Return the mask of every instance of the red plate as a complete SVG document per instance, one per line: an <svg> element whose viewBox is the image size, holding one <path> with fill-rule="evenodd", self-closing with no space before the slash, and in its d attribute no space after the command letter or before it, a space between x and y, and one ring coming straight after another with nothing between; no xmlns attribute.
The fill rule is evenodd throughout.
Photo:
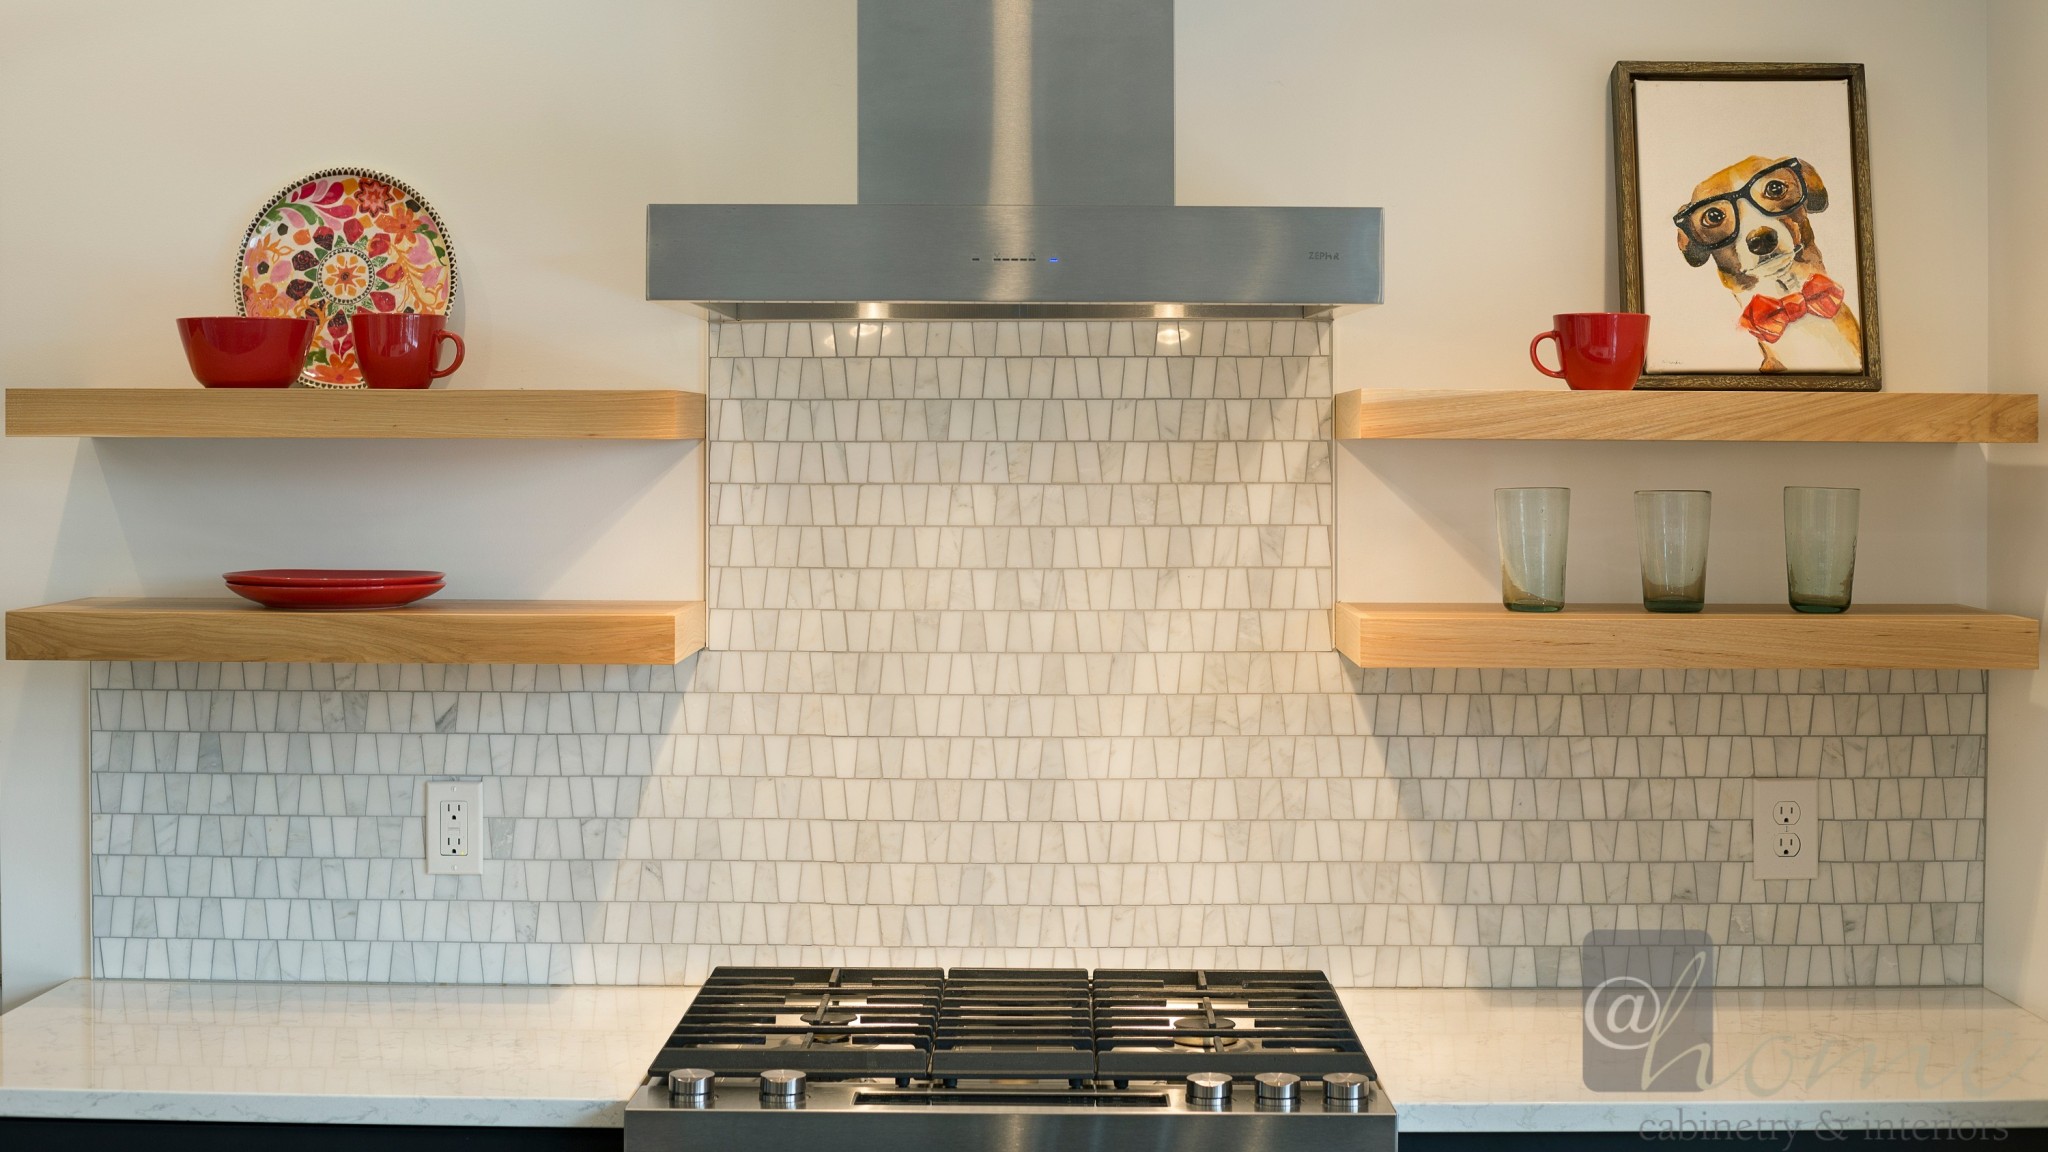
<svg viewBox="0 0 2048 1152"><path fill-rule="evenodd" d="M370 609L399 607L428 597L443 589L442 583L349 587L285 587L228 583L228 587L238 595L269 608L300 609Z"/></svg>
<svg viewBox="0 0 2048 1152"><path fill-rule="evenodd" d="M269 569L231 572L224 574L224 579L232 584L303 588L376 587L438 583L446 580L443 572L416 570L294 569Z"/></svg>

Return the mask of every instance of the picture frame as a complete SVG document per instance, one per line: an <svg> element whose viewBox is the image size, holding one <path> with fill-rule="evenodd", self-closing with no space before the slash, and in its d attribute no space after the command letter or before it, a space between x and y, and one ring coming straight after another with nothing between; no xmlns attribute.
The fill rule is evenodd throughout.
<svg viewBox="0 0 2048 1152"><path fill-rule="evenodd" d="M1622 311L1650 313L1650 349L1638 389L1876 391L1883 387L1864 69L1862 64L1620 61L1610 73Z"/></svg>

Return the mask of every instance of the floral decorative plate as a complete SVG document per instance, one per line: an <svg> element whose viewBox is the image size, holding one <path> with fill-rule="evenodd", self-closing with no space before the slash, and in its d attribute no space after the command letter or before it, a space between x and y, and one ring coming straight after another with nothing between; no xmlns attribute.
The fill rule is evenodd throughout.
<svg viewBox="0 0 2048 1152"><path fill-rule="evenodd" d="M286 187L264 206L246 232L237 262L238 311L254 317L314 317L320 324L299 379L300 384L333 387L363 387L348 317L359 311L446 314L457 286L454 256L444 224L416 191L388 175L355 167L319 171Z"/></svg>

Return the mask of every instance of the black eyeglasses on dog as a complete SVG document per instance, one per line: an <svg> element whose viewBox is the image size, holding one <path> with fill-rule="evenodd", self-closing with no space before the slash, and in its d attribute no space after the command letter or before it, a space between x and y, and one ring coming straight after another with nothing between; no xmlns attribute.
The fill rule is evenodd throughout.
<svg viewBox="0 0 2048 1152"><path fill-rule="evenodd" d="M1807 190L1801 162L1795 158L1760 172L1738 190L1697 201L1674 214L1673 221L1692 243L1706 249L1717 249L1735 241L1737 232L1738 200L1746 199L1765 215L1775 217L1786 215L1806 202Z"/></svg>

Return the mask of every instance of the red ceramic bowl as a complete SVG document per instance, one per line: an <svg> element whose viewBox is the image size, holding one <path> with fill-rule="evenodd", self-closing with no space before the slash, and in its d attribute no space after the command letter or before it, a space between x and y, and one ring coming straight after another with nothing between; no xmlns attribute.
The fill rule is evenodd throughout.
<svg viewBox="0 0 2048 1152"><path fill-rule="evenodd" d="M284 587L230 583L226 586L238 595L269 608L298 609L371 609L400 607L428 597L443 589L442 583L349 587Z"/></svg>
<svg viewBox="0 0 2048 1152"><path fill-rule="evenodd" d="M223 578L230 584L314 588L413 585L444 582L445 573L420 570L295 569L269 569L265 570L249 570L226 573Z"/></svg>
<svg viewBox="0 0 2048 1152"><path fill-rule="evenodd" d="M202 386L219 388L288 387L297 380L316 330L313 318L189 317L175 321L192 371Z"/></svg>

